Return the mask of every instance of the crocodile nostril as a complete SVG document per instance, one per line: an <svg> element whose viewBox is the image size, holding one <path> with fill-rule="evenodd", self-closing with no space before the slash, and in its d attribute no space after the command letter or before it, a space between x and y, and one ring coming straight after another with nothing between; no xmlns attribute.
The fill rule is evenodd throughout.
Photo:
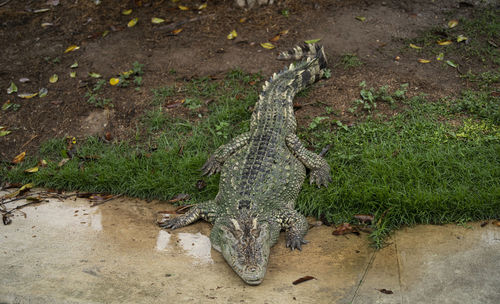
<svg viewBox="0 0 500 304"><path fill-rule="evenodd" d="M247 269L247 271L252 272L256 272L258 268L255 266L248 266Z"/></svg>

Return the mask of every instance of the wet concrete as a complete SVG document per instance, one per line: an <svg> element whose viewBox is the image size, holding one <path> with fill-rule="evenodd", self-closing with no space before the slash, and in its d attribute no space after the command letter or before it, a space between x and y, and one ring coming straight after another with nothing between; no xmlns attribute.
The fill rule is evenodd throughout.
<svg viewBox="0 0 500 304"><path fill-rule="evenodd" d="M210 225L202 222L172 232L159 229L155 224L157 211L172 209L170 205L121 197L97 207L90 207L86 199L55 200L27 207L22 210L25 214L17 213L11 225L0 227L0 303L435 303L500 303L500 258L500 228L491 224L481 227L476 222L467 227L453 225L437 226L420 226L399 230L389 241L389 245L378 252L371 248L365 235L332 236L332 227L321 226L312 228L306 237L310 242L301 252L285 249L283 236L272 250L266 277L261 285L254 287L246 285L236 276L217 251L211 249L209 239ZM292 281L307 275L317 278L294 286ZM381 293L380 289L390 290L392 294Z"/></svg>

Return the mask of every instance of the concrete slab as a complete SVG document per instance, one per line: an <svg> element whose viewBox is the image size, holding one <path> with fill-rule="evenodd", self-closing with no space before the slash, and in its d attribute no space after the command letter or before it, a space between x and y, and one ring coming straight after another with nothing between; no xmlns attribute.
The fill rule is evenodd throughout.
<svg viewBox="0 0 500 304"><path fill-rule="evenodd" d="M211 225L201 222L172 232L159 229L155 224L157 211L173 208L163 203L126 198L120 198L91 209L86 199L55 200L27 207L22 210L26 215L16 214L11 225L0 227L0 303L263 303L500 303L498 270L500 266L500 228L490 224L482 228L473 223L471 229L458 226L419 226L400 230L392 237L390 246L378 251L372 249L365 235L332 236L332 227L321 226L312 228L306 238L311 241L301 252L285 249L283 236L272 250L267 274L263 283L255 287L245 285L233 272L218 252L211 249L208 237ZM317 278L294 286L292 281L307 275ZM393 294L383 294L380 289L391 290Z"/></svg>

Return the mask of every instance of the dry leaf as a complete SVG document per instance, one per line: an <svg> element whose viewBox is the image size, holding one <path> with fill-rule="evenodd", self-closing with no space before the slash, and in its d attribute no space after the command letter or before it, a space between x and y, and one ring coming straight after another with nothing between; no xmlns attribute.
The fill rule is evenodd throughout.
<svg viewBox="0 0 500 304"><path fill-rule="evenodd" d="M39 169L38 166L24 170L24 172L29 173L34 173L38 172Z"/></svg>
<svg viewBox="0 0 500 304"><path fill-rule="evenodd" d="M43 97L47 96L48 92L48 89L46 88L42 88L40 89L38 94L39 98L43 98Z"/></svg>
<svg viewBox="0 0 500 304"><path fill-rule="evenodd" d="M246 22L247 18L245 17L242 18L238 20L240 21L238 22L242 23Z"/></svg>
<svg viewBox="0 0 500 304"><path fill-rule="evenodd" d="M70 76L71 78L75 78L76 76L76 72L70 72Z"/></svg>
<svg viewBox="0 0 500 304"><path fill-rule="evenodd" d="M189 7L181 5L178 6L179 9L184 11L189 10Z"/></svg>
<svg viewBox="0 0 500 304"><path fill-rule="evenodd" d="M467 37L463 35L458 35L456 41L459 42L465 41L468 40L468 37Z"/></svg>
<svg viewBox="0 0 500 304"><path fill-rule="evenodd" d="M204 3L200 5L199 5L197 9L200 10L202 10L206 8L207 6L207 2Z"/></svg>
<svg viewBox="0 0 500 304"><path fill-rule="evenodd" d="M12 131L0 129L0 137L6 136L7 135L11 133Z"/></svg>
<svg viewBox="0 0 500 304"><path fill-rule="evenodd" d="M418 59L418 62L421 63L429 63L432 61L425 59Z"/></svg>
<svg viewBox="0 0 500 304"><path fill-rule="evenodd" d="M53 74L49 79L49 82L52 83L56 83L58 80L58 76L57 74Z"/></svg>
<svg viewBox="0 0 500 304"><path fill-rule="evenodd" d="M409 46L412 48L416 49L420 49L423 48L414 44L410 43Z"/></svg>
<svg viewBox="0 0 500 304"><path fill-rule="evenodd" d="M457 26L459 22L458 20L454 19L452 21L451 19L448 23L448 27L450 28L453 28Z"/></svg>
<svg viewBox="0 0 500 304"><path fill-rule="evenodd" d="M305 276L303 277L298 279L292 282L294 283L291 284L296 285L310 280L315 279L315 277L309 276Z"/></svg>
<svg viewBox="0 0 500 304"><path fill-rule="evenodd" d="M17 164L23 161L26 155L26 151L23 152L14 157L14 160L13 158L12 163Z"/></svg>
<svg viewBox="0 0 500 304"><path fill-rule="evenodd" d="M393 294L393 291L385 289L379 289L379 291L385 294Z"/></svg>
<svg viewBox="0 0 500 304"><path fill-rule="evenodd" d="M74 45L72 45L68 47L64 52L65 53L71 52L79 49L81 47Z"/></svg>
<svg viewBox="0 0 500 304"><path fill-rule="evenodd" d="M363 22L366 20L366 17L361 16L357 16L356 18L355 16L355 19L360 21Z"/></svg>
<svg viewBox="0 0 500 304"><path fill-rule="evenodd" d="M127 25L127 27L131 28L132 27L133 27L137 24L138 20L138 18L133 18L135 19L130 20Z"/></svg>
<svg viewBox="0 0 500 304"><path fill-rule="evenodd" d="M39 161L37 165L37 166L42 167L46 167L47 165L47 161L44 159L43 159Z"/></svg>
<svg viewBox="0 0 500 304"><path fill-rule="evenodd" d="M93 78L98 78L102 77L100 74L92 72L89 72L88 75Z"/></svg>
<svg viewBox="0 0 500 304"><path fill-rule="evenodd" d="M268 49L273 49L276 47L271 43L269 43L265 42L267 43L262 43L260 44L263 48Z"/></svg>
<svg viewBox="0 0 500 304"><path fill-rule="evenodd" d="M154 24L160 24L166 21L165 20L165 19L154 17L151 20L151 22Z"/></svg>
<svg viewBox="0 0 500 304"><path fill-rule="evenodd" d="M236 38L238 36L236 31L234 30L233 30L227 35L227 39L232 40Z"/></svg>
<svg viewBox="0 0 500 304"><path fill-rule="evenodd" d="M185 194L181 193L173 197L172 199L168 200L168 203L175 203L181 201L187 200L191 197L190 196L189 194Z"/></svg>
<svg viewBox="0 0 500 304"><path fill-rule="evenodd" d="M10 82L12 83L10 85L8 89L7 87L7 94L11 94L18 91L18 89L14 82Z"/></svg>
<svg viewBox="0 0 500 304"><path fill-rule="evenodd" d="M64 158L58 163L58 167L61 167L71 159L67 158Z"/></svg>
<svg viewBox="0 0 500 304"><path fill-rule="evenodd" d="M280 31L279 35L284 35L288 34L289 30L284 30Z"/></svg>
<svg viewBox="0 0 500 304"><path fill-rule="evenodd" d="M41 24L42 28L47 28L45 27L53 26L53 23L52 23L45 22Z"/></svg>
<svg viewBox="0 0 500 304"><path fill-rule="evenodd" d="M269 39L269 41L274 42L278 41L279 40L281 35L279 34L277 34L277 35Z"/></svg>
<svg viewBox="0 0 500 304"><path fill-rule="evenodd" d="M176 35L180 33L181 31L182 33L183 28L178 28L180 29L176 29L171 32L173 35Z"/></svg>
<svg viewBox="0 0 500 304"><path fill-rule="evenodd" d="M444 59L444 53L440 53L440 54L437 55L439 56L436 56L436 60L440 61Z"/></svg>
<svg viewBox="0 0 500 304"><path fill-rule="evenodd" d="M442 41L437 41L437 44L443 46L449 45L453 43L449 40L440 40Z"/></svg>
<svg viewBox="0 0 500 304"><path fill-rule="evenodd" d="M322 39L312 39L310 40L305 40L304 42L307 44L313 44L318 42Z"/></svg>
<svg viewBox="0 0 500 304"><path fill-rule="evenodd" d="M453 62L449 60L447 60L446 63L450 66L456 68L459 66Z"/></svg>
<svg viewBox="0 0 500 304"><path fill-rule="evenodd" d="M353 228L349 223L344 223L340 225L331 233L334 235L342 235L356 231L355 230L354 226Z"/></svg>
<svg viewBox="0 0 500 304"><path fill-rule="evenodd" d="M130 15L131 14L133 10L131 9L127 9L129 10L123 10L122 13L124 15Z"/></svg>
<svg viewBox="0 0 500 304"><path fill-rule="evenodd" d="M354 215L354 219L355 218L364 223L371 222L369 223L373 222L374 218L374 216L372 215L360 214L356 214L358 215Z"/></svg>
<svg viewBox="0 0 500 304"><path fill-rule="evenodd" d="M119 78L110 78L109 82L111 86L112 85L113 86L118 84L119 82Z"/></svg>

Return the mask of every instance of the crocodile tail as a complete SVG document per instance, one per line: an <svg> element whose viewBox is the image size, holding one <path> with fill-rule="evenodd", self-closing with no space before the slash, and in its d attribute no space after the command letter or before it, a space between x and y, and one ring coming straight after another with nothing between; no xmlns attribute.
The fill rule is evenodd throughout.
<svg viewBox="0 0 500 304"><path fill-rule="evenodd" d="M317 58L321 69L325 69L327 66L327 61L323 46L318 44L306 44L308 43L302 45L298 45L288 51L282 52L278 55L277 60L300 60L304 58L310 58L312 59Z"/></svg>

